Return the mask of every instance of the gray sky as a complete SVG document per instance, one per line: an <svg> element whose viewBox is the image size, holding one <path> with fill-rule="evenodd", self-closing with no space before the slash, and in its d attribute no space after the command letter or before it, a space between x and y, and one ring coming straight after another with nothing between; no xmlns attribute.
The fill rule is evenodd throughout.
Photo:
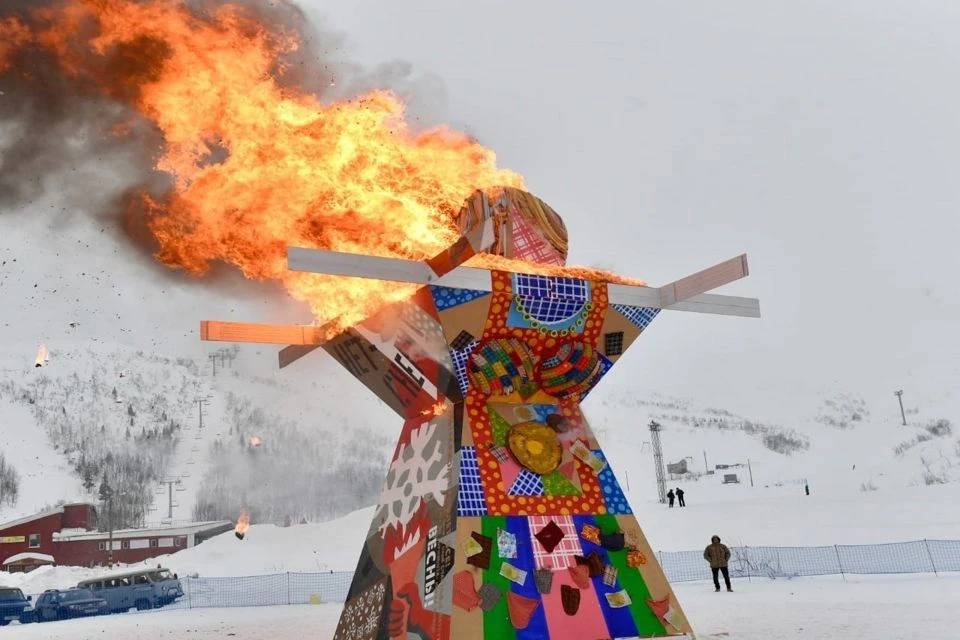
<svg viewBox="0 0 960 640"><path fill-rule="evenodd" d="M816 391L834 383L896 406L891 391L902 386L914 399L942 399L960 382L960 293L957 286L960 184L955 178L960 142L960 40L960 5L950 1L776 2L769 0L712 2L395 2L368 0L337 3L301 0L308 11L347 33L351 57L368 67L397 58L412 62L415 73L436 76L447 90L445 107L436 92L431 117L469 130L497 152L500 164L525 174L530 189L562 213L570 231L572 262L605 266L659 285L744 251L751 257L752 276L719 292L760 297L764 318L757 320L665 313L605 383L610 389L633 385L706 398L729 398L758 409L794 402L813 413Z"/></svg>

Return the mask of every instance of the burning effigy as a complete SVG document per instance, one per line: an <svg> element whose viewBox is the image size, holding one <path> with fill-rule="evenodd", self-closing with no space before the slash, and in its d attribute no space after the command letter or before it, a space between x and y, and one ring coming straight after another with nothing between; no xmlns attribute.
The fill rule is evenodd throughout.
<svg viewBox="0 0 960 640"><path fill-rule="evenodd" d="M456 217L462 236L446 250L422 262L291 247L287 258L290 270L399 281L419 286L405 300L388 303L368 318L347 326L293 326L203 321L202 339L289 343L279 354L282 368L320 347L405 420L357 568L335 638L411 637L431 640L527 637L562 639L686 636L693 632L579 404L664 309L754 317L760 314L757 300L705 294L708 290L748 275L743 255L663 287L647 287L634 280L565 268L567 236L563 221L546 203L524 190L504 187L474 192Z"/></svg>

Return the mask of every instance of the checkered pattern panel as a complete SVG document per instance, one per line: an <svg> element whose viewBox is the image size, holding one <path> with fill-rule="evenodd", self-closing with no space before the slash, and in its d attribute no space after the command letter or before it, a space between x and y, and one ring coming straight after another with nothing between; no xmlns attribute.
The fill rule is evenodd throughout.
<svg viewBox="0 0 960 640"><path fill-rule="evenodd" d="M475 341L475 337L466 330L462 330L449 345L455 350L462 350L468 347L471 343Z"/></svg>
<svg viewBox="0 0 960 640"><path fill-rule="evenodd" d="M541 477L533 473L526 469L522 469L514 482L508 491L508 495L531 496L541 496L545 494Z"/></svg>
<svg viewBox="0 0 960 640"><path fill-rule="evenodd" d="M429 287L433 297L436 308L440 311L459 305L484 296L489 295L490 291L483 291L464 289L459 289L432 285Z"/></svg>
<svg viewBox="0 0 960 640"><path fill-rule="evenodd" d="M520 303L525 311L535 320L547 325L560 324L568 325L575 322L584 305L582 301L560 298L522 297Z"/></svg>
<svg viewBox="0 0 960 640"><path fill-rule="evenodd" d="M511 235L512 241L513 257L535 263L561 265L565 262L563 256L553 248L540 232L516 209L511 217L512 231Z"/></svg>
<svg viewBox="0 0 960 640"><path fill-rule="evenodd" d="M487 510L478 465L475 447L471 446L463 446L460 451L460 477L458 491L457 516L487 516Z"/></svg>
<svg viewBox="0 0 960 640"><path fill-rule="evenodd" d="M551 298L565 298L582 302L587 302L590 298L589 282L583 280L561 277L524 274L513 274L513 293L524 297Z"/></svg>
<svg viewBox="0 0 960 640"><path fill-rule="evenodd" d="M528 517L531 539L534 555L535 569L547 567L557 571L576 565L575 556L584 555L572 516L554 515L535 515ZM535 536L540 530L552 520L557 524L565 536L551 553L547 553Z"/></svg>
<svg viewBox="0 0 960 640"><path fill-rule="evenodd" d="M466 396L469 386L469 380L466 371L467 362L469 355L478 343L475 339L467 347L457 350L452 348L450 353L459 385L464 396Z"/></svg>
<svg viewBox="0 0 960 640"><path fill-rule="evenodd" d="M607 513L616 515L621 514L628 515L633 513L623 493L621 488L614 475L609 462L597 476L601 486L606 506ZM595 450L592 452L602 459L606 461L605 457L601 450Z"/></svg>
<svg viewBox="0 0 960 640"><path fill-rule="evenodd" d="M660 311L660 309L614 304L612 307L627 318L634 325L643 330L650 324Z"/></svg>

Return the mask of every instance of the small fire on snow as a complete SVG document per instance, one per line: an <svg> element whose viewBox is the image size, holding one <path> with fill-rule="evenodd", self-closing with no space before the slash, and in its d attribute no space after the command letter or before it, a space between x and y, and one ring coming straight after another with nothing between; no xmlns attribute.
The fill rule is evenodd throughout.
<svg viewBox="0 0 960 640"><path fill-rule="evenodd" d="M37 355L35 361L35 368L41 367L48 362L49 358L49 353L47 348L43 343L39 347Z"/></svg>
<svg viewBox="0 0 960 640"><path fill-rule="evenodd" d="M262 439L259 437L254 435L249 437L248 441L250 448L255 448L259 447L262 443Z"/></svg>
<svg viewBox="0 0 960 640"><path fill-rule="evenodd" d="M237 521L235 528L235 534L238 539L243 540L246 532L250 525L250 519L249 514L246 509L242 509Z"/></svg>

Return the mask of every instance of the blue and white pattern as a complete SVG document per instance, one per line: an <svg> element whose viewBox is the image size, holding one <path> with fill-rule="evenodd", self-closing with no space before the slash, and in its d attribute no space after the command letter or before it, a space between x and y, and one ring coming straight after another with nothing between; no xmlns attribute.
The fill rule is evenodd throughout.
<svg viewBox="0 0 960 640"><path fill-rule="evenodd" d="M587 302L590 298L590 287L588 281L570 278L538 275L520 274L514 273L512 277L512 288L514 295L541 298L564 298L581 302Z"/></svg>
<svg viewBox="0 0 960 640"><path fill-rule="evenodd" d="M618 514L631 515L632 511L623 493L621 488L614 475L609 462L598 475L598 479L602 489L608 514ZM592 451L595 455L605 461L607 460L600 449Z"/></svg>
<svg viewBox="0 0 960 640"><path fill-rule="evenodd" d="M460 451L460 476L458 490L457 516L487 516L487 511L477 459L475 446L463 446Z"/></svg>
<svg viewBox="0 0 960 640"><path fill-rule="evenodd" d="M660 311L660 309L615 304L611 306L625 317L642 331L650 324Z"/></svg>
<svg viewBox="0 0 960 640"><path fill-rule="evenodd" d="M522 469L514 482L508 491L508 495L517 496L541 496L545 495L543 484L540 476L526 469Z"/></svg>
<svg viewBox="0 0 960 640"><path fill-rule="evenodd" d="M442 311L490 294L490 291L484 291L465 289L460 289L431 285L429 288L434 300L435 305L438 311Z"/></svg>
<svg viewBox="0 0 960 640"><path fill-rule="evenodd" d="M477 345L479 341L474 339L466 348L460 350L450 349L450 355L458 382L463 395L466 396L469 388L469 381L466 370L467 361L470 354Z"/></svg>

